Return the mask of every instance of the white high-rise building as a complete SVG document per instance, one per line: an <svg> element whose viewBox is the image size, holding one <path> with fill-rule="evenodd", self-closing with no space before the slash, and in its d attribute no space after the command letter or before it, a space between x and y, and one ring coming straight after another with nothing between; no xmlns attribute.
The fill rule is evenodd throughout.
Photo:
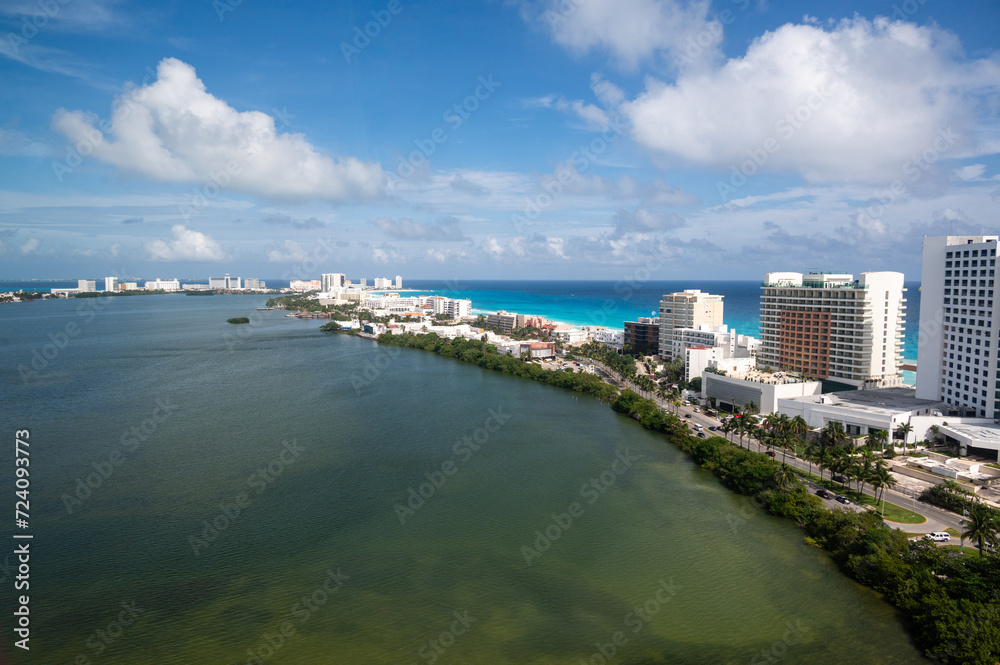
<svg viewBox="0 0 1000 665"><path fill-rule="evenodd" d="M905 315L903 274L896 272L865 272L856 281L851 274L806 273L767 273L762 287L760 311L761 344L757 354L758 366L803 373L812 379L828 379L853 386L869 388L901 386L902 343Z"/></svg>
<svg viewBox="0 0 1000 665"><path fill-rule="evenodd" d="M916 398L941 400L964 415L1000 419L1000 386L998 380L1000 369L1000 308L995 307L994 297L998 236L952 236L924 237L923 248Z"/></svg>
<svg viewBox="0 0 1000 665"><path fill-rule="evenodd" d="M78 286L76 290L79 292L96 292L96 284L95 280L78 280Z"/></svg>
<svg viewBox="0 0 1000 665"><path fill-rule="evenodd" d="M346 275L341 273L328 273L321 275L321 291L328 293L334 291L335 289L342 288L346 285Z"/></svg>
<svg viewBox="0 0 1000 665"><path fill-rule="evenodd" d="M110 277L104 277L104 291L112 292L117 290L117 277L112 276Z"/></svg>
<svg viewBox="0 0 1000 665"><path fill-rule="evenodd" d="M395 284L394 288L397 289L402 289L402 280L401 276L397 275L395 278Z"/></svg>
<svg viewBox="0 0 1000 665"><path fill-rule="evenodd" d="M374 280L374 289L377 290L391 289L394 288L392 280L385 278L376 277Z"/></svg>
<svg viewBox="0 0 1000 665"><path fill-rule="evenodd" d="M704 293L696 289L691 289L680 292L664 295L660 302L660 318L659 355L666 359L672 358L674 333L675 329L692 329L704 325L714 327L723 324L723 296Z"/></svg>

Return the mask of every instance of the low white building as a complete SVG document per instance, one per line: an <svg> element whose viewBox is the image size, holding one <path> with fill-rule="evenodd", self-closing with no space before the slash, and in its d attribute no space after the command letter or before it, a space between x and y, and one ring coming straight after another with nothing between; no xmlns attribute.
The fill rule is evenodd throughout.
<svg viewBox="0 0 1000 665"><path fill-rule="evenodd" d="M935 418L939 422L943 402L915 398L915 389L902 387L880 389L852 390L816 395L782 398L778 400L778 411L792 417L801 416L811 429L822 428L831 422L840 422L848 435L864 435L873 430L884 430L892 434L900 425L908 423L915 427L907 438L908 443L926 439L927 431ZM931 418L918 430L918 423L913 420L917 415Z"/></svg>
<svg viewBox="0 0 1000 665"><path fill-rule="evenodd" d="M178 278L170 280L162 280L158 278L154 280L149 280L145 282L144 289L148 291L154 290L175 291L182 290Z"/></svg>
<svg viewBox="0 0 1000 665"><path fill-rule="evenodd" d="M618 330L610 328L596 328L591 330L591 338L595 341L599 343L619 350L623 348L625 336L624 330Z"/></svg>
<svg viewBox="0 0 1000 665"><path fill-rule="evenodd" d="M571 344L584 343L588 341L589 337L587 332L576 328L563 327L557 328L551 333L554 338L566 344Z"/></svg>
<svg viewBox="0 0 1000 665"><path fill-rule="evenodd" d="M717 406L726 410L733 410L737 407L742 407L751 402L757 405L760 415L767 415L778 410L779 399L786 399L820 394L822 387L821 383L816 381L803 381L780 373L772 374L755 371L746 378L741 379L733 377L723 376L708 372L702 373L702 386L701 395L703 399L713 397Z"/></svg>

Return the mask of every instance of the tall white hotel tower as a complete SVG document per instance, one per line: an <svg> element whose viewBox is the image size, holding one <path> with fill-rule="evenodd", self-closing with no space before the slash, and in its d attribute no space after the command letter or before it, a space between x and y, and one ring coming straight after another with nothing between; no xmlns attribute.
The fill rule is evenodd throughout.
<svg viewBox="0 0 1000 665"><path fill-rule="evenodd" d="M965 416L987 418L1000 418L1000 390L998 384L1000 349L1000 310L994 303L997 244L998 236L944 236L923 238L918 361L916 398L944 401Z"/></svg>

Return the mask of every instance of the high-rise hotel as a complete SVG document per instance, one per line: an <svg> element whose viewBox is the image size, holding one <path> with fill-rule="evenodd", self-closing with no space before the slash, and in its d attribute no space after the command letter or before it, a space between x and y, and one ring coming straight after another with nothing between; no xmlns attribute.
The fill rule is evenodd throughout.
<svg viewBox="0 0 1000 665"><path fill-rule="evenodd" d="M813 379L824 379L862 388L901 386L902 340L905 312L903 274L896 272L865 272L857 280L850 274L776 272L767 274L761 288L760 313L761 345L757 354L758 366L802 373Z"/></svg>
<svg viewBox="0 0 1000 665"><path fill-rule="evenodd" d="M923 399L941 400L965 416L1000 419L1000 366L998 362L1000 342L1000 310L993 305L998 236L944 236L923 238L918 365L916 396Z"/></svg>
<svg viewBox="0 0 1000 665"><path fill-rule="evenodd" d="M659 353L662 358L669 359L674 355L674 342L675 330L696 328L703 325L713 328L723 323L723 296L704 293L695 288L683 291L664 295L660 302L660 316Z"/></svg>

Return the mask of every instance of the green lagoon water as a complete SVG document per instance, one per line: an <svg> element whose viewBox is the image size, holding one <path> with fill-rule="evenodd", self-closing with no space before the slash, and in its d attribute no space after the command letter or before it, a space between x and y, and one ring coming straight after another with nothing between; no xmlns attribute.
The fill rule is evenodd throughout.
<svg viewBox="0 0 1000 665"><path fill-rule="evenodd" d="M253 313L261 297L148 296L115 299L91 318L78 300L0 306L3 426L9 440L15 429L30 428L32 476L31 654L12 648L9 612L4 627L6 656L12 663L169 665L416 663L551 664L603 663L619 630L610 663L764 663L763 649L785 663L924 663L904 632L895 611L871 592L845 579L789 522L769 517L726 490L662 439L594 400L420 352L379 347L370 341L318 333L319 322L287 319L280 311L262 312L260 323L238 329L224 320ZM80 332L27 382L17 371L72 321ZM108 469L111 456L119 463L88 497L66 508L79 480ZM441 486L401 522L398 509L428 478L434 475ZM172 411L138 440L126 433L153 415L159 401ZM528 565L523 552L546 529L559 537ZM198 543L207 521L223 525L212 542ZM596 495L580 489L603 473L607 490ZM507 420L491 434L483 431L492 410ZM14 607L11 575L3 583L4 608ZM552 520L579 502L572 524ZM478 451L454 446L465 437L479 437ZM1 472L5 486L12 485L11 458ZM626 468L614 463L619 453L637 459ZM237 517L231 505L241 492L247 496Z"/></svg>

